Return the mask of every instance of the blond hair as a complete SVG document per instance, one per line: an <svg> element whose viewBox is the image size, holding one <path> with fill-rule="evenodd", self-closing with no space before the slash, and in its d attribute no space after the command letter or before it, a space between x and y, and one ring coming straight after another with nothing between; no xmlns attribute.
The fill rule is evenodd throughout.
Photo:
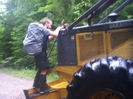
<svg viewBox="0 0 133 99"><path fill-rule="evenodd" d="M42 23L44 26L47 22L48 23L52 22L52 20L48 18L44 18L46 19L43 19Z"/></svg>

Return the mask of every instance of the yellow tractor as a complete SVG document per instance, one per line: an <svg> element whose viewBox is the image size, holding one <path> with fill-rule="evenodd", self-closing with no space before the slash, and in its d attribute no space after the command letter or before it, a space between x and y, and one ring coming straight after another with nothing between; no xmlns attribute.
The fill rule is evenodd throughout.
<svg viewBox="0 0 133 99"><path fill-rule="evenodd" d="M122 4L121 4L105 18L95 24L91 24L91 19L94 19L104 11L119 0L99 0L94 6L87 11L78 19L65 29L61 30L59 34L57 43L58 45L58 65L47 72L50 73L57 72L60 77L60 79L53 81L47 84L55 90L48 93L43 94L39 94L39 88L33 89L34 88L28 89L24 89L24 93L27 99L133 99L133 19L121 20L117 20L118 15L117 13L123 9L127 4L132 3L132 0L123 0ZM88 25L84 26L77 26L84 18L87 18Z"/></svg>

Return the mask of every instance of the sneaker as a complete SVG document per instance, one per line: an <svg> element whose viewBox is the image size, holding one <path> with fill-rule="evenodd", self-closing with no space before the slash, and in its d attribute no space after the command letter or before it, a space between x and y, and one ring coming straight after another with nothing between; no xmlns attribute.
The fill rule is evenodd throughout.
<svg viewBox="0 0 133 99"><path fill-rule="evenodd" d="M42 94L47 93L52 91L52 88L47 88L43 90L40 90L40 94Z"/></svg>

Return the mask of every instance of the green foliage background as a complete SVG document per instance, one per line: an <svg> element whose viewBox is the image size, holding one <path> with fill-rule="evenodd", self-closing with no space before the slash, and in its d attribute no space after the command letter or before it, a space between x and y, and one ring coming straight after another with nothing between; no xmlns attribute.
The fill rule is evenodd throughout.
<svg viewBox="0 0 133 99"><path fill-rule="evenodd" d="M48 17L52 19L54 23L53 28L54 29L59 25L64 18L65 22L70 24L83 14L85 12L93 6L98 0L6 0L8 1L3 4L7 7L4 11L0 9L0 56L0 60L1 62L5 60L10 60L11 62L10 66L14 68L18 68L18 69L22 68L26 68L33 69L35 66L34 58L31 56L25 54L22 47L22 42L27 32L27 27L29 23L37 21L40 22L44 17ZM133 6L133 2L126 7L118 14L120 15L119 19L129 19L133 18L133 10L132 12ZM97 22L106 16L111 12L113 8L117 7L121 1L126 1L124 0L117 0L118 2L105 11L102 15L98 15L100 16L92 21ZM49 59L51 63L52 68L53 67L57 65L57 44L56 44L53 51L52 52ZM48 47L48 52L53 43L53 41L50 41ZM85 22L81 22L81 25L85 25L87 23ZM3 5L2 1L1 3L0 1L0 5Z"/></svg>

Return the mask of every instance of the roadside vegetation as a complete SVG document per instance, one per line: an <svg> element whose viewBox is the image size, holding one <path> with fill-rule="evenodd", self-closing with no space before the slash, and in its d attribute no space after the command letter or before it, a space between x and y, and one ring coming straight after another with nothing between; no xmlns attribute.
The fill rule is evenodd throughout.
<svg viewBox="0 0 133 99"><path fill-rule="evenodd" d="M14 69L10 67L2 67L1 69L0 67L0 71L4 72L10 75L11 75L22 78L30 80L33 80L35 75L36 71L32 69L20 69L20 70L18 69Z"/></svg>
<svg viewBox="0 0 133 99"><path fill-rule="evenodd" d="M64 19L64 23L66 23L70 24L77 19L85 12L93 6L98 0L6 0L6 2L0 2L0 5L4 5L5 7L4 8L0 8L0 36L0 62L2 63L7 60L10 61L10 65L9 63L8 66L0 68L3 72L9 73L16 76L23 77L27 79L33 79L36 71L35 68L35 64L33 56L26 55L23 50L22 42L27 32L27 26L32 22L41 22L41 21L44 17L48 17L54 21L53 28L51 29L55 29L58 25L59 26L62 20ZM133 17L133 10L132 12L133 5L131 4L126 7L119 13L118 12L119 16L118 19L132 19ZM98 16L99 17L94 19L92 23L95 23L107 16L113 8L119 7L118 6L121 1L126 1L124 0L115 0L117 1L116 5L113 5L102 14ZM51 64L51 68L57 66L58 62L57 61L57 44L55 44L54 49L53 49L49 58ZM58 78L58 75L55 73L48 77L49 81L54 78ZM49 42L48 49L48 53L50 53L49 50L50 49L52 45L54 40ZM88 25L87 20L85 20L78 25Z"/></svg>
<svg viewBox="0 0 133 99"><path fill-rule="evenodd" d="M34 77L36 73L36 70L34 69L19 69L21 70L17 69L14 69L10 67L1 67L0 70L1 71L5 73L16 77L23 78L29 80L34 80ZM59 77L57 73L56 72L48 75L47 76L47 81L49 82L53 81L57 79L59 79Z"/></svg>

